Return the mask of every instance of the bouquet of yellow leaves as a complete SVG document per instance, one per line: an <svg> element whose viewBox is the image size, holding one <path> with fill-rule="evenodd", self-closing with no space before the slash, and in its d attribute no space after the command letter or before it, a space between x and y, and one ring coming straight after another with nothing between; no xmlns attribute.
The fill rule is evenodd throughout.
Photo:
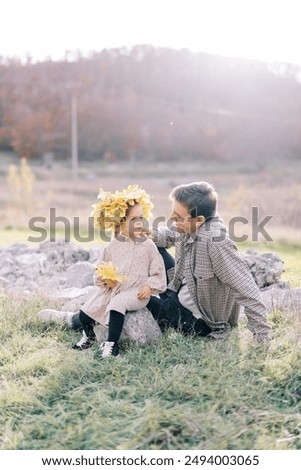
<svg viewBox="0 0 301 470"><path fill-rule="evenodd" d="M92 209L91 216L93 217L95 225L103 229L111 229L118 225L125 216L129 206L133 206L135 202L141 204L143 211L143 218L148 219L152 216L151 211L153 208L150 195L145 192L142 188L137 185L129 185L127 188L121 191L115 191L115 193L105 192L101 187L98 196L99 203L92 205L93 211Z"/></svg>
<svg viewBox="0 0 301 470"><path fill-rule="evenodd" d="M121 283L129 278L125 275L119 275L118 272L118 268L110 261L108 262L102 262L101 265L97 266L96 271L101 277L103 279L115 281L117 281Z"/></svg>

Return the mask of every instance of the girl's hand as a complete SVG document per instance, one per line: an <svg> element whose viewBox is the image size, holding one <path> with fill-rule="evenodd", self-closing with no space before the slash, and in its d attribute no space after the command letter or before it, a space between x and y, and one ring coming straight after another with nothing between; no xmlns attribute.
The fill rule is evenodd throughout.
<svg viewBox="0 0 301 470"><path fill-rule="evenodd" d="M146 285L142 287L140 291L139 291L137 296L139 300L149 299L151 295L151 288L147 285Z"/></svg>
<svg viewBox="0 0 301 470"><path fill-rule="evenodd" d="M117 284L117 281L116 281L109 279L103 279L103 281L106 287L110 288L114 288Z"/></svg>

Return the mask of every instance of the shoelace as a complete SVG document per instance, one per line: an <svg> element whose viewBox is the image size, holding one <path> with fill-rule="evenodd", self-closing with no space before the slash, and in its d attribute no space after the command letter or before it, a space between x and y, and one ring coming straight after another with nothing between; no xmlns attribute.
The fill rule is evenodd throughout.
<svg viewBox="0 0 301 470"><path fill-rule="evenodd" d="M114 347L114 342L103 342L100 347L102 354L102 356L108 356L112 355L113 345Z"/></svg>
<svg viewBox="0 0 301 470"><path fill-rule="evenodd" d="M85 333L84 332L82 337L76 345L79 347L83 346L84 345L88 342L89 342L89 340Z"/></svg>

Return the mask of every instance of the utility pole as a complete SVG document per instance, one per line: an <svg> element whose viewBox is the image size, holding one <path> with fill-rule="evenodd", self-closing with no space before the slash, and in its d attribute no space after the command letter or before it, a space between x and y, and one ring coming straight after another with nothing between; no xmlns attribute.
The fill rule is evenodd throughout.
<svg viewBox="0 0 301 470"><path fill-rule="evenodd" d="M73 180L76 181L78 177L78 141L77 118L77 100L76 87L72 87L71 92L71 139L72 161L72 172Z"/></svg>

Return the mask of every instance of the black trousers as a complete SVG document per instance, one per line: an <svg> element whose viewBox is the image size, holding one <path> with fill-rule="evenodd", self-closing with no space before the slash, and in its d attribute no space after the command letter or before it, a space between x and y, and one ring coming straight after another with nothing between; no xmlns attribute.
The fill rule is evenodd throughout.
<svg viewBox="0 0 301 470"><path fill-rule="evenodd" d="M174 258L170 254L165 248L157 247L158 250L163 259L164 264L166 273L167 273L167 271L175 266L175 262Z"/></svg>
<svg viewBox="0 0 301 470"><path fill-rule="evenodd" d="M201 319L196 319L189 310L182 306L182 305L179 301L177 293L169 291L167 294L166 298L159 298L152 295L147 306L163 332L166 328L171 327L180 331L185 335L191 335L206 336L211 332L211 328Z"/></svg>

